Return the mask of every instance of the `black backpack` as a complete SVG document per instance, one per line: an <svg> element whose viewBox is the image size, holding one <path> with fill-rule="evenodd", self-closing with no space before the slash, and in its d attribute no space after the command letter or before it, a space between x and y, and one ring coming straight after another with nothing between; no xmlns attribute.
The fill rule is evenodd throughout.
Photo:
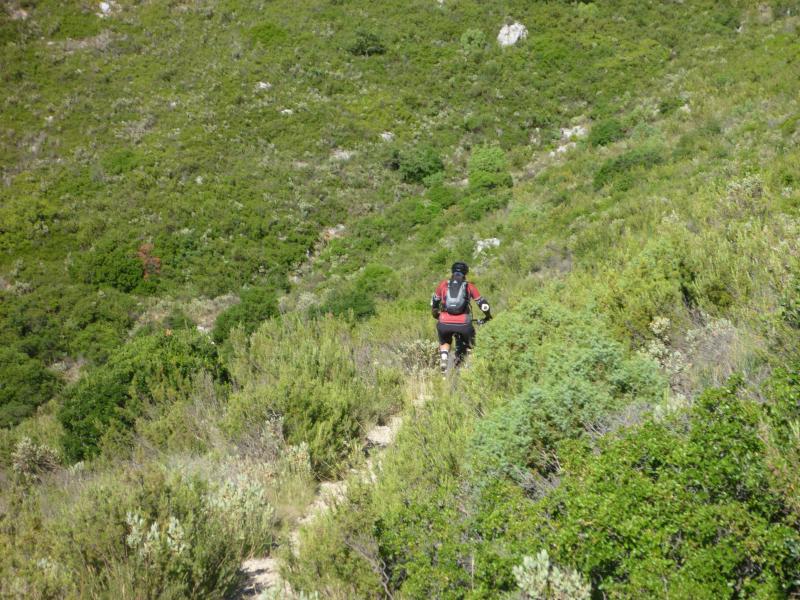
<svg viewBox="0 0 800 600"><path fill-rule="evenodd" d="M469 304L469 300L468 284L466 280L462 279L459 281L455 279L451 279L448 283L447 291L445 299L445 310L448 314L455 315L463 314L468 311Z"/></svg>

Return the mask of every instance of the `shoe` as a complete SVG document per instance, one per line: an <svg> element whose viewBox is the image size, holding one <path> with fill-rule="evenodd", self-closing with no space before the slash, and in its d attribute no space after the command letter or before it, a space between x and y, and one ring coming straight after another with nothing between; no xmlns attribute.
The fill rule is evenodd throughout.
<svg viewBox="0 0 800 600"><path fill-rule="evenodd" d="M448 351L440 351L440 366L442 373L446 373L448 369L449 363L449 355Z"/></svg>

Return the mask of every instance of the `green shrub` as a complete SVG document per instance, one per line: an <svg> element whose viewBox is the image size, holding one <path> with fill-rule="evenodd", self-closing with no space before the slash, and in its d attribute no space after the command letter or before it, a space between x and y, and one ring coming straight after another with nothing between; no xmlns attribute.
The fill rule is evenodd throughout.
<svg viewBox="0 0 800 600"><path fill-rule="evenodd" d="M315 473L322 477L335 474L359 437L365 423L397 402L399 389L396 373L368 362L363 364L363 349L357 348L347 323L332 318L308 319L294 316L265 322L250 338L248 348L240 334L235 335L234 346L237 351L231 366L234 379L241 390L229 399L226 429L235 437L245 437L260 429L267 420L280 418L286 441L291 444L307 443Z"/></svg>
<svg viewBox="0 0 800 600"><path fill-rule="evenodd" d="M378 35L372 32L360 30L356 33L355 38L348 47L348 51L352 54L359 56L368 56L384 54L386 50L385 46L382 42Z"/></svg>
<svg viewBox="0 0 800 600"><path fill-rule="evenodd" d="M467 55L474 55L481 52L486 47L486 36L482 30L473 28L465 31L460 38L460 43L462 51Z"/></svg>
<svg viewBox="0 0 800 600"><path fill-rule="evenodd" d="M477 221L481 219L489 213L507 206L510 200L510 194L501 192L494 193L485 193L473 196L469 196L462 202L464 206L464 216L470 221Z"/></svg>
<svg viewBox="0 0 800 600"><path fill-rule="evenodd" d="M594 188L598 191L610 183L615 182L621 191L629 189L634 183L634 177L638 172L642 172L664 162L664 157L661 149L651 148L637 148L624 153L603 163L594 177Z"/></svg>
<svg viewBox="0 0 800 600"><path fill-rule="evenodd" d="M580 2L575 7L578 15L582 18L590 21L597 18L600 12L600 11L596 3L592 2Z"/></svg>
<svg viewBox="0 0 800 600"><path fill-rule="evenodd" d="M246 334L252 333L264 320L279 315L277 296L273 288L261 287L256 287L241 291L240 295L241 301L237 304L223 311L217 318L212 335L215 342L219 344L226 340L234 327L241 326Z"/></svg>
<svg viewBox="0 0 800 600"><path fill-rule="evenodd" d="M401 288L401 281L395 270L386 265L373 263L366 266L356 279L355 286L356 288L373 297L385 300L393 300L400 296Z"/></svg>
<svg viewBox="0 0 800 600"><path fill-rule="evenodd" d="M96 292L85 289L76 290L81 296L73 303L65 324L65 333L70 339L68 350L72 357L78 359L84 358L97 365L106 361L110 353L116 349L127 339L128 333L134 322L135 303L131 297L112 288L107 288Z"/></svg>
<svg viewBox="0 0 800 600"><path fill-rule="evenodd" d="M101 448L101 440L106 440L110 446L117 444L128 445L136 419L147 416L151 418L163 410L178 390L188 387L193 377L200 372L207 372L218 378L223 377L223 372L217 362L217 350L207 337L195 331L183 330L170 335L159 333L138 337L114 353L106 364L91 371L67 392L58 416L64 428L63 443L68 459L75 461L97 455Z"/></svg>
<svg viewBox="0 0 800 600"><path fill-rule="evenodd" d="M265 22L254 26L250 30L250 36L253 41L268 47L272 45L279 45L286 40L288 36L287 31L275 23Z"/></svg>
<svg viewBox="0 0 800 600"><path fill-rule="evenodd" d="M483 192L499 188L510 187L514 184L509 170L509 166L505 154L502 149L496 146L483 146L474 150L470 157L468 164L469 189L473 192Z"/></svg>
<svg viewBox="0 0 800 600"><path fill-rule="evenodd" d="M454 205L458 200L456 191L453 188L442 183L437 182L430 185L426 193L426 195L432 204L437 205L443 209L446 209Z"/></svg>
<svg viewBox="0 0 800 600"><path fill-rule="evenodd" d="M98 287L109 286L123 292L131 292L144 282L144 270L141 262L132 248L115 242L104 242L96 246L91 250L80 255L69 268L75 278L83 283Z"/></svg>
<svg viewBox="0 0 800 600"><path fill-rule="evenodd" d="M780 597L798 588L800 535L786 520L781 499L770 491L756 405L737 399L734 387L704 392L691 412L688 428L676 423L652 423L601 443L601 453L579 451L564 463L570 474L543 504L543 512L558 510L542 529L557 559L569 561L591 578L596 592L627 598L667 594L671 597L731 597L737 593L747 597ZM589 519L592 527L575 527Z"/></svg>
<svg viewBox="0 0 800 600"><path fill-rule="evenodd" d="M513 477L531 462L531 454L535 439L531 424L535 406L529 398L518 397L492 412L479 422L472 438L469 461L472 466L473 471Z"/></svg>
<svg viewBox="0 0 800 600"><path fill-rule="evenodd" d="M621 123L617 119L611 118L599 122L592 127L588 137L588 142L593 146L605 146L618 140L624 138L625 131Z"/></svg>
<svg viewBox="0 0 800 600"><path fill-rule="evenodd" d="M769 470L773 489L784 501L796 517L800 517L800 447L800 406L797 401L800 390L800 365L796 359L775 372L768 383L767 402L765 406L766 417L763 422L762 437L766 446L766 460Z"/></svg>
<svg viewBox="0 0 800 600"><path fill-rule="evenodd" d="M404 181L411 183L422 183L425 178L444 170L444 164L438 152L430 145L423 144L407 150L399 154L398 161L398 168Z"/></svg>
<svg viewBox="0 0 800 600"><path fill-rule="evenodd" d="M249 477L213 485L196 476L183 476L152 466L82 482L79 491L56 506L40 512L34 495L18 500L12 509L16 526L0 531L0 548L10 543L19 550L12 564L0 557L0 567L5 575L0 584L0 592L4 597L69 598L85 597L209 598L228 597L241 585L240 568L242 561L255 552L264 552L271 543L274 511L266 499L266 491L260 483Z"/></svg>
<svg viewBox="0 0 800 600"><path fill-rule="evenodd" d="M684 100L677 96L672 96L670 97L662 98L659 103L659 113L663 115L667 115L672 113L680 107L684 105Z"/></svg>
<svg viewBox="0 0 800 600"><path fill-rule="evenodd" d="M683 233L671 234L664 232L660 237L647 242L643 249L630 260L621 273L611 281L602 300L613 322L632 335L647 335L649 325L656 316L672 317L681 315L680 308L696 306L698 292L696 282L701 267L688 252L689 244Z"/></svg>
<svg viewBox="0 0 800 600"><path fill-rule="evenodd" d="M463 126L466 131L473 133L480 133L489 128L493 124L493 119L491 115L484 112L470 112L463 118Z"/></svg>
<svg viewBox="0 0 800 600"><path fill-rule="evenodd" d="M333 290L329 295L325 302L317 308L313 310L313 314L323 315L327 314L348 319L363 319L376 314L376 304L374 298L366 291L358 288L352 285L344 285Z"/></svg>
<svg viewBox="0 0 800 600"><path fill-rule="evenodd" d="M654 363L642 358L627 358L621 345L599 334L591 337L573 337L568 348L559 345L549 348L534 372L527 373L526 380L535 383L529 386L515 399L501 405L478 424L471 445L471 463L475 471L494 477L498 473L515 476L521 468L533 467L545 474L551 467L551 460L560 441L582 437L591 427L600 428L613 413L635 401L656 401L661 393L663 384Z"/></svg>
<svg viewBox="0 0 800 600"><path fill-rule="evenodd" d="M69 38L74 39L86 38L98 34L101 30L101 21L96 15L89 11L84 12L74 7L70 6L67 11L62 12L56 22L55 28L51 33L52 36L59 39L65 39Z"/></svg>
<svg viewBox="0 0 800 600"><path fill-rule="evenodd" d="M108 154L102 161L103 168L111 175L119 175L129 171L137 167L140 162L140 157L132 150L126 149Z"/></svg>
<svg viewBox="0 0 800 600"><path fill-rule="evenodd" d="M0 427L7 427L15 425L34 412L39 405L46 401L58 391L59 385L58 379L38 360L31 358L25 354L9 347L0 348Z"/></svg>

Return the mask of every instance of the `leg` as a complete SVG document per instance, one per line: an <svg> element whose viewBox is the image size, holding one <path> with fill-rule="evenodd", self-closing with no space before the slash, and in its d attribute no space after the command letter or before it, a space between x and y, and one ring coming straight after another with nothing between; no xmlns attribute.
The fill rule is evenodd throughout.
<svg viewBox="0 0 800 600"><path fill-rule="evenodd" d="M453 332L449 326L438 322L437 327L439 342L440 368L444 374L447 370L449 365L449 352L453 339Z"/></svg>

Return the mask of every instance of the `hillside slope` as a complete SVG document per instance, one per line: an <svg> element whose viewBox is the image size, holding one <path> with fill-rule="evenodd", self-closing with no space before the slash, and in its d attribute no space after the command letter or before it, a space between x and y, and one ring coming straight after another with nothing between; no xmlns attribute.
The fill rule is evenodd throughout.
<svg viewBox="0 0 800 600"><path fill-rule="evenodd" d="M414 0L308 2L28 1L5 6L0 21L2 75L0 225L0 591L11 597L229 597L244 584L240 565L248 556L275 556L296 593L335 598L657 597L674 598L793 597L800 593L799 420L797 397L800 162L800 25L797 2L426 2ZM468 367L444 381L432 369L435 344L426 302L455 259L470 262L470 275L492 303L497 318L483 328ZM368 483L356 477L331 513L300 526L319 484L364 470L364 434L402 412L405 424ZM528 36L506 48L495 41L502 25L525 24Z"/></svg>

